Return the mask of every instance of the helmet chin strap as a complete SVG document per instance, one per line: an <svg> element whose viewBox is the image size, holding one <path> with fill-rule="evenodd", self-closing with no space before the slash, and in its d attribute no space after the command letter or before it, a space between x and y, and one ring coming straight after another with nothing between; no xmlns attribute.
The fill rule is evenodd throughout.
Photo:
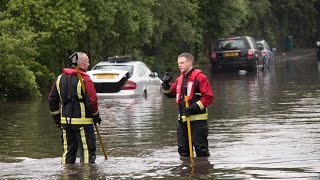
<svg viewBox="0 0 320 180"><path fill-rule="evenodd" d="M72 65L77 66L78 66L78 59L79 57L78 52L76 52L72 54L69 58L70 62L71 60Z"/></svg>

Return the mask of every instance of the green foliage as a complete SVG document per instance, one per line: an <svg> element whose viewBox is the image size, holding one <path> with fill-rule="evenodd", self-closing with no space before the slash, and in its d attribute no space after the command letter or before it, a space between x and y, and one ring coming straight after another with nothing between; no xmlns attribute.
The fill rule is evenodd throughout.
<svg viewBox="0 0 320 180"><path fill-rule="evenodd" d="M140 56L143 46L150 43L150 40L153 35L154 27L156 20L152 11L151 10L155 4L154 0L136 0L124 1L102 0L90 0L86 1L83 1L81 5L85 8L84 15L88 18L87 25L87 29L83 32L78 34L78 49L88 53L92 63L90 64L95 64L99 61L108 57L109 56L131 54L129 55Z"/></svg>
<svg viewBox="0 0 320 180"><path fill-rule="evenodd" d="M26 66L18 64L11 64L7 63L5 64L1 62L0 65L0 86L1 90L0 97L0 101L2 98L2 100L7 98L12 99L10 98L25 99L39 97L40 95L37 84L36 84L35 80L35 76L32 71L29 70Z"/></svg>
<svg viewBox="0 0 320 180"><path fill-rule="evenodd" d="M244 24L247 20L246 18L248 13L247 8L247 2L244 0L223 0L225 1L217 0L201 0L199 4L201 8L199 14L202 20L204 20L204 28L208 34L216 38L221 37L229 36L235 33L236 30Z"/></svg>
<svg viewBox="0 0 320 180"><path fill-rule="evenodd" d="M46 66L40 64L40 63L33 61L28 62L26 65L30 71L32 71L35 77L35 80L37 84L38 89L42 95L43 94L50 92L48 90L51 86L53 82L52 80L55 78L54 74L51 72L49 70Z"/></svg>
<svg viewBox="0 0 320 180"><path fill-rule="evenodd" d="M17 0L13 1L3 0L0 4L0 69L1 80L0 85L0 98L12 96L36 97L39 92L46 93L55 75L59 74L62 68L69 64L68 59L69 55L76 51L82 51L88 53L92 66L102 59L109 56L130 54L141 59L161 75L166 71L176 72L176 66L177 56L183 52L189 52L193 54L199 64L205 65L205 58L211 51L213 42L220 37L247 35L259 39L266 39L273 48L283 49L284 41L288 35L292 35L294 39L294 47L313 47L316 39L320 38L320 0L309 1L299 0L151 0L123 0L119 1L109 0ZM15 74L14 78L8 76Z"/></svg>
<svg viewBox="0 0 320 180"><path fill-rule="evenodd" d="M7 17L0 21L0 27L3 31L0 37L0 70L1 74L0 87L1 87L0 100L7 98L30 98L39 97L39 84L36 83L36 77L33 71L28 68L32 64L37 63L33 60L37 57L37 47L35 42L38 37L32 30L31 28L27 29L16 23L13 18L10 17L5 14L1 14L1 17ZM39 68L38 72L42 71Z"/></svg>
<svg viewBox="0 0 320 180"><path fill-rule="evenodd" d="M143 47L143 54L146 56L150 56L155 57L156 68L159 73L163 75L165 71L176 71L177 55L185 51L191 52L195 52L194 45L202 41L201 29L199 25L201 23L198 18L197 14L199 9L197 4L191 1L179 0L172 1L168 0L159 0L155 5L152 10L155 16L156 23L154 29L152 38L151 43L147 44Z"/></svg>
<svg viewBox="0 0 320 180"><path fill-rule="evenodd" d="M236 30L242 26L242 25L247 23L247 13L248 15L247 6L247 1L245 0L199 0L199 4L200 8L199 15L200 19L202 19L203 23L203 27L205 34L203 34L207 48L207 53L210 53L212 49L214 41L218 38L231 36L232 35L242 35L238 34Z"/></svg>
<svg viewBox="0 0 320 180"><path fill-rule="evenodd" d="M67 65L67 57L76 49L78 42L78 34L86 30L86 23L87 19L84 14L84 8L80 6L81 1L77 0L52 0L45 0L41 1L33 0L17 0L8 2L7 13L13 18L16 24L20 24L21 27L32 28L35 33L44 35L42 39L38 40L37 45L40 56L38 58L38 62L53 68L54 72L58 72L63 66Z"/></svg>

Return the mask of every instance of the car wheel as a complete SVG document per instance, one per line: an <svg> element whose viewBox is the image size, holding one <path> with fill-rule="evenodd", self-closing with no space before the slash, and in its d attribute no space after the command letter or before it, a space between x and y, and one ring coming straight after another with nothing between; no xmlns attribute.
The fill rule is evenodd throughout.
<svg viewBox="0 0 320 180"><path fill-rule="evenodd" d="M146 89L143 93L143 98L146 99L147 99L147 93Z"/></svg>

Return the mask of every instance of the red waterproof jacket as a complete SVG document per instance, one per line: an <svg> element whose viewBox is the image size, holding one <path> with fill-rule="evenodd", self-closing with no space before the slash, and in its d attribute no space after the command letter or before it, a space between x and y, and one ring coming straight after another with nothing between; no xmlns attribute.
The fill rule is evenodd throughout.
<svg viewBox="0 0 320 180"><path fill-rule="evenodd" d="M81 84L78 78L76 69L72 68L64 68L62 74L58 76L58 77L49 95L49 100L50 114L54 115L57 114L61 114L61 124L93 124L93 115L99 114L98 107L98 100L93 82L88 75L84 71L80 69L79 71L85 85L86 92L84 93L82 90Z"/></svg>
<svg viewBox="0 0 320 180"><path fill-rule="evenodd" d="M200 108L201 112L197 115L190 116L191 121L192 120L207 120L208 116L207 111L207 106L211 104L213 99L213 92L210 84L207 78L202 72L202 71L197 69L193 69L186 75L188 76L187 89L187 93L190 105L193 103L197 103ZM181 111L185 108L185 104L184 99L182 96L184 95L182 86L183 80L185 76L182 73L171 86L169 90L163 92L169 97L175 95L176 99L176 103L179 108L180 113L181 115ZM182 117L182 118L184 122L185 117ZM180 120L180 115L179 118Z"/></svg>

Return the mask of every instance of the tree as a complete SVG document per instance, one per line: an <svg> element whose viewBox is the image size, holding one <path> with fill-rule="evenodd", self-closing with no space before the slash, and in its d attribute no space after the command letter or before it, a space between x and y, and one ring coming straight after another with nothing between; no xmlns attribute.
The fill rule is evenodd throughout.
<svg viewBox="0 0 320 180"><path fill-rule="evenodd" d="M25 29L16 24L15 23L13 18L2 19L6 16L1 12L0 29L2 30L2 34L0 36L0 90L1 88L0 96L0 100L8 98L15 98L36 97L40 95L40 93L36 81L36 77L34 73L28 69L28 65L34 61L34 59L37 55L36 51L36 47L33 40L36 36L30 29Z"/></svg>
<svg viewBox="0 0 320 180"><path fill-rule="evenodd" d="M66 65L68 55L72 53L76 49L78 42L77 34L85 30L86 30L86 22L87 20L84 14L84 8L80 7L80 0L45 0L41 1L33 0L18 0L14 1L10 1L7 5L7 11L14 19L16 23L24 27L31 27L35 33L44 35L44 38L37 42L38 52L41 56L37 59L39 63L54 68L57 73L60 69Z"/></svg>
<svg viewBox="0 0 320 180"><path fill-rule="evenodd" d="M235 34L237 29L243 26L247 21L247 2L244 0L198 0L200 9L199 14L200 19L202 19L203 23L203 27L205 34L203 34L205 41L208 53L210 53L212 49L212 45L214 40L221 37L226 37Z"/></svg>
<svg viewBox="0 0 320 180"><path fill-rule="evenodd" d="M314 42L315 36L318 30L319 30L318 26L319 22L319 12L316 10L315 5L317 1L288 0L288 1L281 0L281 1L274 0L270 0L272 7L272 15L274 16L275 22L269 26L274 30L277 37L277 43L284 51L285 39L288 35L292 35L294 39L295 43L295 47L299 47L314 46Z"/></svg>
<svg viewBox="0 0 320 180"><path fill-rule="evenodd" d="M172 71L176 69L177 55L180 53L187 51L191 52L195 52L195 48L194 45L201 42L202 39L201 34L201 29L199 25L198 12L198 5L192 1L178 0L173 1L167 0L159 0L154 6L152 11L155 17L155 24L152 37L150 43L144 45L143 50L144 55L149 57L149 65L150 65L159 72L160 71Z"/></svg>

